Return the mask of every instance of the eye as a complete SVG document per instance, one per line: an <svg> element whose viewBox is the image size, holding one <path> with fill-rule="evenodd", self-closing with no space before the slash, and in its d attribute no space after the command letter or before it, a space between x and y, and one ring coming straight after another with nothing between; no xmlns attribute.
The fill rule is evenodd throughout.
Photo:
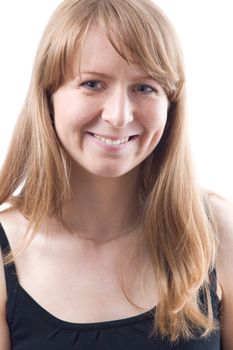
<svg viewBox="0 0 233 350"><path fill-rule="evenodd" d="M148 85L144 84L139 84L133 89L137 92L139 92L143 94L149 94L156 93L157 91L156 89Z"/></svg>
<svg viewBox="0 0 233 350"><path fill-rule="evenodd" d="M103 87L101 82L100 81L90 80L91 81L87 81L80 84L80 86L91 90L98 90L102 88Z"/></svg>

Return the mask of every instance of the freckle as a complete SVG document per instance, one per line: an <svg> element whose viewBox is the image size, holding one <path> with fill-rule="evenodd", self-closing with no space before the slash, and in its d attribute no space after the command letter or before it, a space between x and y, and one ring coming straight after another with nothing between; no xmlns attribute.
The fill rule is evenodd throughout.
<svg viewBox="0 0 233 350"><path fill-rule="evenodd" d="M87 97L91 96L91 94L86 92L83 92L83 95Z"/></svg>

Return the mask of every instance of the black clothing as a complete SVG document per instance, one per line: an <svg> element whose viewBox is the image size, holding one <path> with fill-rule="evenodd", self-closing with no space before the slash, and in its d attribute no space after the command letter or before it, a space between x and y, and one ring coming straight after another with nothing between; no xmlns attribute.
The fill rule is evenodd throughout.
<svg viewBox="0 0 233 350"><path fill-rule="evenodd" d="M7 321L10 329L11 345L11 350L121 350L217 350L221 350L220 339L220 331L216 331L206 339L194 339L187 342L184 341L177 344L170 344L168 340L157 337L149 338L149 333L153 324L153 309L140 315L128 318L110 321L94 323L73 323L60 320L41 307L18 283L15 264L11 264L4 267L6 279L8 297L6 310L7 316ZM220 309L220 302L216 293L216 274L214 269L211 274L211 295L214 315L218 320ZM0 243L2 251L10 250L9 242L0 223ZM203 293L200 291L200 297L203 298Z"/></svg>

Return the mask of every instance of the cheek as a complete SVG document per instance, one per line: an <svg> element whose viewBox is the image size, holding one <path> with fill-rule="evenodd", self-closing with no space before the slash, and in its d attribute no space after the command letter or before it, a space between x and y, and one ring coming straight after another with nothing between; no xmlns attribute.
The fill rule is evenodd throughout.
<svg viewBox="0 0 233 350"><path fill-rule="evenodd" d="M161 104L163 105L158 104L156 107L152 108L143 115L143 123L145 127L148 131L149 133L153 133L155 132L157 133L163 130L166 124L167 118L167 104Z"/></svg>
<svg viewBox="0 0 233 350"><path fill-rule="evenodd" d="M81 128L92 120L94 116L97 111L98 106L92 104L85 100L88 98L81 98L75 94L71 94L67 93L66 94L58 93L56 96L56 93L53 100L54 112L54 116L55 126L57 130L64 129L69 129L70 131L74 130L76 131Z"/></svg>

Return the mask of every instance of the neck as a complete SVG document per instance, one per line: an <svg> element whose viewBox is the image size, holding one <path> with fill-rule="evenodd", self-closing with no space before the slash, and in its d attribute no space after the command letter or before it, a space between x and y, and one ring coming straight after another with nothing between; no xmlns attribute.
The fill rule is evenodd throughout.
<svg viewBox="0 0 233 350"><path fill-rule="evenodd" d="M139 168L135 168L129 173L117 178L109 178L97 177L87 172L83 169L78 169L78 173L72 173L71 179L72 201L65 206L64 215L64 221L65 225L72 233L76 233L86 238L101 241L111 240L122 236L132 231L137 223L139 215Z"/></svg>

